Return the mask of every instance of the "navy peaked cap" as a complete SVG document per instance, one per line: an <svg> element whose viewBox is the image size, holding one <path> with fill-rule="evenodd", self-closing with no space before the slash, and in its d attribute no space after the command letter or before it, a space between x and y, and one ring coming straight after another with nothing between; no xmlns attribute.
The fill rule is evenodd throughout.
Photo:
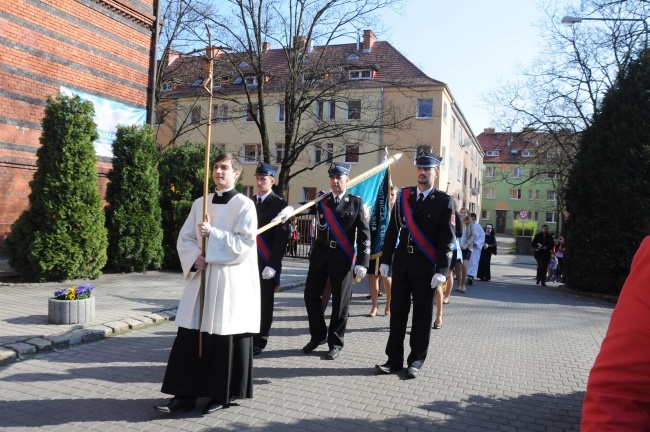
<svg viewBox="0 0 650 432"><path fill-rule="evenodd" d="M335 175L345 175L349 176L351 165L350 163L337 162L333 162L330 167L328 171L328 175L330 176Z"/></svg>
<svg viewBox="0 0 650 432"><path fill-rule="evenodd" d="M430 152L422 150L418 155L416 159L416 166L421 167L440 167L442 159L441 157Z"/></svg>
<svg viewBox="0 0 650 432"><path fill-rule="evenodd" d="M270 176L275 177L278 167L268 164L260 162L257 166L255 173L257 175Z"/></svg>

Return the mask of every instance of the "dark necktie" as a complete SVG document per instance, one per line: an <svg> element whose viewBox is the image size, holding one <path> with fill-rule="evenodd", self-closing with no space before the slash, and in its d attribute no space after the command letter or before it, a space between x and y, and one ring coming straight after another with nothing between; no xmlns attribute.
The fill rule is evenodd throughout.
<svg viewBox="0 0 650 432"><path fill-rule="evenodd" d="M257 199L257 203L258 207L262 202L262 200L259 196Z"/></svg>
<svg viewBox="0 0 650 432"><path fill-rule="evenodd" d="M334 199L336 205L338 205L340 201L340 198L339 197L335 197L335 201Z"/></svg>
<svg viewBox="0 0 650 432"><path fill-rule="evenodd" d="M416 204L416 209L419 208L422 203L424 198L424 194L421 192L420 191Z"/></svg>

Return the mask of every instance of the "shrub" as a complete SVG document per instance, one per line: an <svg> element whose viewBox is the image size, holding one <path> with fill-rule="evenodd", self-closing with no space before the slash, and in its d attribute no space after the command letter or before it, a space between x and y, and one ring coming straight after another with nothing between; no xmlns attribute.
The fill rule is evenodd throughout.
<svg viewBox="0 0 650 432"><path fill-rule="evenodd" d="M159 156L156 150L156 145L151 127L147 124L143 127L127 126L118 127L116 139L113 143L113 165L108 175L109 183L107 187L106 198L108 205L106 209L106 224L108 232L108 266L117 271L130 272L161 268L163 255L162 243L163 233L161 222L159 178L157 169Z"/></svg>
<svg viewBox="0 0 650 432"><path fill-rule="evenodd" d="M161 156L159 167L160 177L160 204L162 211L163 243L163 250L164 254L163 263L164 268L177 270L181 268L176 246L178 234L190 211L193 201L203 195L204 165L204 154L205 144L187 142L183 145L176 147L168 147ZM211 151L211 167L219 151ZM213 191L215 186L211 175L208 190Z"/></svg>
<svg viewBox="0 0 650 432"><path fill-rule="evenodd" d="M42 123L41 147L37 151L37 170L30 184L31 190L29 197L30 208L17 219L5 243L10 265L26 280L37 281L48 281L81 278L98 278L106 262L107 237L96 169L96 157L93 142L98 136L93 119L93 104L81 100L78 96L70 97L59 95L54 99L48 96Z"/></svg>
<svg viewBox="0 0 650 432"><path fill-rule="evenodd" d="M537 231L538 221L530 221L522 222L518 220L513 220L513 229L514 237L523 236L534 236Z"/></svg>

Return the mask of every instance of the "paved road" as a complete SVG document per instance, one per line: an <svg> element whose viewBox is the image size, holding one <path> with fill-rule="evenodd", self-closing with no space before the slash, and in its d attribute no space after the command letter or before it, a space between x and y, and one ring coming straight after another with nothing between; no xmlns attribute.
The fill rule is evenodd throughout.
<svg viewBox="0 0 650 432"><path fill-rule="evenodd" d="M0 428L9 431L60 430L64 431L91 430L211 431L216 430L341 431L387 430L392 431L573 431L578 430L581 406L588 374L607 327L613 304L560 290L556 284L540 287L533 284L535 267L515 263L514 257L500 256L493 265L493 282L476 282L465 295L454 293L451 304L445 308L443 328L432 332L429 356L419 378L406 381L402 375L376 376L372 365L383 362L389 317L366 318L370 308L366 283L356 284L345 346L338 361L324 361L325 348L305 356L299 350L309 339L301 288L277 294L276 317L268 348L255 361L255 398L204 418L199 411L169 416L154 411L151 406L166 397L159 390L176 327L168 323L16 362L0 367ZM171 298L153 305L143 302L141 308L173 305ZM9 324L2 319L0 330ZM143 287L133 286L134 294Z"/></svg>

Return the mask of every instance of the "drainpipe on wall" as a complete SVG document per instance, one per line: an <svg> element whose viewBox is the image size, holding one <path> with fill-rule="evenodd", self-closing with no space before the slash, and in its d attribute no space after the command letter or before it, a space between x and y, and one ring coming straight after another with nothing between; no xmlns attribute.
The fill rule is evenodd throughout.
<svg viewBox="0 0 650 432"><path fill-rule="evenodd" d="M384 88L382 85L381 90L381 108L380 115L379 138L379 149L383 148L383 128L384 106ZM387 148L382 157L381 154L380 152L379 162L387 161L388 156Z"/></svg>
<svg viewBox="0 0 650 432"><path fill-rule="evenodd" d="M160 23L160 0L155 0L154 38L151 55L150 56L150 67L149 98L149 103L147 121L153 128L155 119L155 100L157 72L157 53L159 37Z"/></svg>

